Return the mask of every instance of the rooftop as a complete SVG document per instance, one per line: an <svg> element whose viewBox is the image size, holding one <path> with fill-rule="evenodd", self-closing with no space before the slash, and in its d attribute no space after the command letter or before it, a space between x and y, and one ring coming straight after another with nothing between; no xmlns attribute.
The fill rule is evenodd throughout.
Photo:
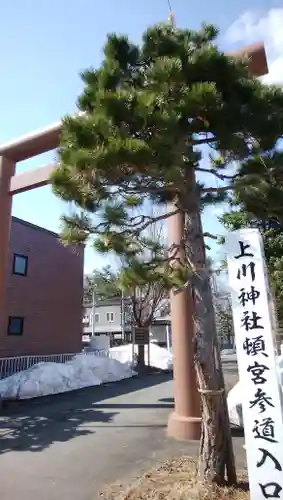
<svg viewBox="0 0 283 500"><path fill-rule="evenodd" d="M44 232L54 237L58 238L59 236L59 234L57 233L42 227L34 224L30 222L26 221L14 216L12 216L12 221L23 225L31 229L32 229Z"/></svg>

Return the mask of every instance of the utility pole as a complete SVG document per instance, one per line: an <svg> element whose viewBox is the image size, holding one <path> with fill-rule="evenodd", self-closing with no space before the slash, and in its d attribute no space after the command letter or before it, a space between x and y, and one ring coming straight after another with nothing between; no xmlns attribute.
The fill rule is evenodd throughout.
<svg viewBox="0 0 283 500"><path fill-rule="evenodd" d="M124 292L122 288L121 297L121 335L123 340L125 341L125 313Z"/></svg>
<svg viewBox="0 0 283 500"><path fill-rule="evenodd" d="M170 335L170 328L169 324L166 324L166 347L169 352L171 348Z"/></svg>
<svg viewBox="0 0 283 500"><path fill-rule="evenodd" d="M95 310L96 304L95 305L96 298L95 287L93 284L92 293L92 337L96 336L95 335Z"/></svg>

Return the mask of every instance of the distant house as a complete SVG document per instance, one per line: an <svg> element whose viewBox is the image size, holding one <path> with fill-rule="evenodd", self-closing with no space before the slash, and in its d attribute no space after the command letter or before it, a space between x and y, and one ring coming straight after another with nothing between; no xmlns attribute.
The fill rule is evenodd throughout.
<svg viewBox="0 0 283 500"><path fill-rule="evenodd" d="M83 321L83 333L84 337L89 336L93 334L98 335L106 334L110 336L112 341L111 344L120 344L122 341L131 342L132 323L131 314L131 300L125 297L122 302L122 296L116 296L102 300L96 302L94 309L90 304L84 304Z"/></svg>
<svg viewBox="0 0 283 500"><path fill-rule="evenodd" d="M0 357L23 355L38 355L77 352L81 350L84 247L78 248L65 247L60 244L57 234L13 216L11 228L9 259L7 271L6 302L5 316L3 324L3 329L0 333Z"/></svg>
<svg viewBox="0 0 283 500"><path fill-rule="evenodd" d="M166 347L171 348L172 344L171 319L160 318L156 318L153 322L153 323L150 330L150 342L151 342L161 347Z"/></svg>
<svg viewBox="0 0 283 500"><path fill-rule="evenodd" d="M131 310L132 306L130 297L124 297L124 305L121 296L114 297L98 301L93 309L89 303L84 305L83 322L83 337L85 342L88 342L89 338L92 334L97 335L101 335L105 334L110 336L110 344L115 345L132 342L132 315ZM171 339L171 323L167 301L164 301L164 306L159 308L150 330L150 341L162 346L166 346L168 341L168 334ZM123 323L123 309L124 311L124 326ZM94 309L94 325L93 322L93 311Z"/></svg>

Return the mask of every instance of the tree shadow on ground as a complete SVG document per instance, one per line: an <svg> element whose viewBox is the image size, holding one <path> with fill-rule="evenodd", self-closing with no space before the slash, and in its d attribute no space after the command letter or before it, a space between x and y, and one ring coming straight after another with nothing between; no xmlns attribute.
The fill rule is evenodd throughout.
<svg viewBox="0 0 283 500"><path fill-rule="evenodd" d="M153 409L168 409L172 408L172 404L170 403L102 403L98 403L93 406L99 410L104 409Z"/></svg>
<svg viewBox="0 0 283 500"><path fill-rule="evenodd" d="M87 435L95 433L95 430L91 428L93 423L106 423L111 422L116 414L115 412L110 413L89 409L74 409L64 414L60 413L51 417L46 416L44 412L40 412L36 415L30 416L26 415L14 416L12 420L5 418L3 422L1 418L0 431L0 455L12 451L26 451L39 452L56 442L65 442L73 438Z"/></svg>
<svg viewBox="0 0 283 500"><path fill-rule="evenodd" d="M158 374L141 377L135 377L118 382L57 395L44 397L28 401L7 402L1 410L0 423L0 455L12 451L28 451L39 452L49 447L56 442L65 442L76 437L89 435L97 432L97 428L104 424L110 424L121 408L126 408L127 405L97 404L98 402L138 391L145 388L157 385L170 380L171 376L167 374ZM114 411L104 411L113 407ZM147 407L147 405L140 405L140 407ZM134 405L127 406L134 407Z"/></svg>
<svg viewBox="0 0 283 500"><path fill-rule="evenodd" d="M158 400L164 403L170 404L172 408L173 406L174 408L174 398L172 397L168 398L162 398Z"/></svg>
<svg viewBox="0 0 283 500"><path fill-rule="evenodd" d="M170 409L174 408L174 399L175 398L172 397L168 398L161 398L155 403L107 403L98 403L93 406L99 410L104 409Z"/></svg>

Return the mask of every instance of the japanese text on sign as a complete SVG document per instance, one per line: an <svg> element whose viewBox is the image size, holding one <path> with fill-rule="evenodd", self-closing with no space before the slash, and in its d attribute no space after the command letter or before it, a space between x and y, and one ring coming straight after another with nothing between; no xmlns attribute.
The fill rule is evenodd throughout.
<svg viewBox="0 0 283 500"><path fill-rule="evenodd" d="M259 231L254 229L245 229L228 234L226 241L229 281L232 297L233 318L234 324L240 384L244 385L242 404L245 433L251 500L283 498L283 427L281 407L281 394L276 371L274 346L268 297L268 285L265 269L263 247Z"/></svg>

